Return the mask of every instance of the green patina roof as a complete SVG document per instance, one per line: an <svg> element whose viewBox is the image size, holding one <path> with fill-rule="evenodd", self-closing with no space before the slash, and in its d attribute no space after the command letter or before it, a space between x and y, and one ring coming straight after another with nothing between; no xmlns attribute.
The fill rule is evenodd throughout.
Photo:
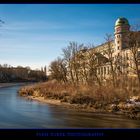
<svg viewBox="0 0 140 140"><path fill-rule="evenodd" d="M115 26L125 25L129 25L129 23L127 19L123 17L119 17L121 18L118 18L115 24Z"/></svg>

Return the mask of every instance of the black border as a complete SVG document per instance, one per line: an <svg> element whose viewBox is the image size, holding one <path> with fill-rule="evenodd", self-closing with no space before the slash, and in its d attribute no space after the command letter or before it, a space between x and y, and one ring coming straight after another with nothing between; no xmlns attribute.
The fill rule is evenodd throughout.
<svg viewBox="0 0 140 140"><path fill-rule="evenodd" d="M7 138L8 137L12 139L13 138L17 138L15 137L22 138L44 138L55 137L60 138L58 137L64 138L68 137L72 138L76 137L77 138L88 138L109 139L116 139L129 138L133 139L138 138L140 137L140 129L114 129L108 128L110 129L103 128L99 129L95 128L91 129L79 129L81 128L75 129L66 129L68 128L62 129L52 129L48 128L50 129L0 129L0 138L3 137Z"/></svg>
<svg viewBox="0 0 140 140"><path fill-rule="evenodd" d="M0 4L140 4L140 1L136 0L0 0Z"/></svg>
<svg viewBox="0 0 140 140"><path fill-rule="evenodd" d="M106 129L101 128L97 129L98 128L89 129L83 128L85 129L78 129L80 128L74 129L66 129L68 128L60 129L38 129L40 128L32 129L22 129L18 128L20 129L0 129L0 138L17 138L17 137L22 139L23 138L42 138L55 137L60 138L58 137L64 138L68 137L73 138L73 137L80 138L89 138L107 139L121 139L125 138L125 139L129 138L132 139L139 138L140 136L140 129L122 129L120 128L116 129L112 128ZM74 1L70 0L62 1L64 0L45 0L47 1L39 0L40 1L34 0L12 0L14 1L6 0L0 0L0 4L140 4L137 0L131 0L127 1L123 0L119 1L120 0L106 1L100 0L88 1L86 0L85 2L83 1L79 2L75 0ZM85 136L82 135L85 134ZM71 133L71 137L70 135Z"/></svg>

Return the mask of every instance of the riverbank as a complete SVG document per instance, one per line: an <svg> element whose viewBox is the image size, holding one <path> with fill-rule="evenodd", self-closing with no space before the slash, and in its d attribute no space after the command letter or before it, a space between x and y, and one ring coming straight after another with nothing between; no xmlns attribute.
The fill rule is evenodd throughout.
<svg viewBox="0 0 140 140"><path fill-rule="evenodd" d="M25 83L0 83L0 88L13 86L20 85L25 85Z"/></svg>
<svg viewBox="0 0 140 140"><path fill-rule="evenodd" d="M23 86L28 85L33 85L33 82L16 82L18 83L14 82L16 83L0 83L0 88L8 87L15 86L19 86L17 85L21 86L19 85Z"/></svg>
<svg viewBox="0 0 140 140"><path fill-rule="evenodd" d="M56 82L45 82L47 83L42 83L36 84L32 86L27 86L20 89L19 92L20 95L26 97L31 100L36 100L43 103L55 104L56 105L61 105L70 109L70 108L78 110L78 111L99 112L109 113L122 114L130 118L135 119L140 119L140 97L139 95L135 96L133 94L130 90L124 89L117 89L107 86L109 87L94 87L82 85L77 87L72 86L74 85L69 85L63 84Z"/></svg>
<svg viewBox="0 0 140 140"><path fill-rule="evenodd" d="M41 103L54 105L61 106L65 108L72 109L74 109L78 111L91 112L97 112L95 113L100 112L100 113L103 112L101 113L105 112L104 113L107 111L97 109L99 110L96 110L95 108L84 105L72 104L65 102L60 101L62 100L50 99L44 99L44 97L29 96L24 97L29 100L32 100L37 101Z"/></svg>
<svg viewBox="0 0 140 140"><path fill-rule="evenodd" d="M60 106L67 109L71 110L75 110L79 112L83 112L94 113L98 114L96 113L107 115L117 115L126 116L127 118L136 119L134 120L139 120L140 118L140 116L136 115L134 115L129 111L125 111L125 112L118 110L119 111L114 111L110 109L109 108L105 110L106 109L99 108L101 109L96 109L93 107L91 107L87 105L83 104L83 105L76 104L72 104L65 102L60 101L62 100L50 99L44 99L44 97L28 96L24 96L27 100L40 102L42 105L42 103L44 104L48 104L58 106Z"/></svg>

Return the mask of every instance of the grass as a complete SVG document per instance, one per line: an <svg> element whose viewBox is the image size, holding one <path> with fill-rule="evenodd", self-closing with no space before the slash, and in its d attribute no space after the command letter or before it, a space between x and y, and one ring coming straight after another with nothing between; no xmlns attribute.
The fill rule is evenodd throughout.
<svg viewBox="0 0 140 140"><path fill-rule="evenodd" d="M127 88L114 88L114 87L109 85L103 86L99 86L91 85L93 86L85 85L81 85L75 86L71 84L65 84L59 83L56 81L47 81L49 82L34 84L36 85L28 86L24 87L19 90L19 94L22 96L40 96L45 98L43 99L54 99L61 100L61 102L67 102L73 104L84 104L89 106L93 106L97 108L104 107L110 104L118 104L121 102L127 102L125 101L131 97L129 96L134 96L134 94L139 96L140 94L140 90L138 89L134 91Z"/></svg>
<svg viewBox="0 0 140 140"><path fill-rule="evenodd" d="M140 100L140 87L139 89L137 85L134 89L134 87L128 86L126 87L122 85L114 88L113 86L109 85L102 86L88 85L80 84L77 86L75 86L71 84L66 84L60 83L56 81L47 81L49 82L40 83L28 86L23 87L19 90L19 94L22 96L27 96L44 97L44 99L54 99L59 100L62 102L64 102L76 105L79 109L91 109L99 111L113 112L117 112L118 111L130 118L135 119L140 119L140 106L134 105L128 105L128 101L132 98L139 98L139 102Z"/></svg>

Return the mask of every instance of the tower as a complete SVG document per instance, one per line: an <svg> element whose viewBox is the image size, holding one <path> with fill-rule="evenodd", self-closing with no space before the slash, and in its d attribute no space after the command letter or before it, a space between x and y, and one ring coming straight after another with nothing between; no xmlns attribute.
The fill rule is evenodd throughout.
<svg viewBox="0 0 140 140"><path fill-rule="evenodd" d="M115 38L115 51L119 52L120 51L123 49L127 48L126 47L127 38L126 35L129 31L130 27L129 23L127 19L123 17L119 17L121 18L118 18L115 24L115 30L114 34Z"/></svg>

